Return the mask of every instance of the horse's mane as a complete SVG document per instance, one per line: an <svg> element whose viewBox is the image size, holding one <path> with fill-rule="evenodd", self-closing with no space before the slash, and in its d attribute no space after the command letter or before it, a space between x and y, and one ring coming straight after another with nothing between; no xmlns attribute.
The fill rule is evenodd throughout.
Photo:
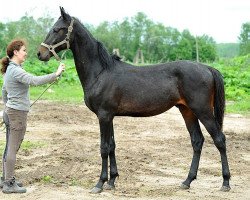
<svg viewBox="0 0 250 200"><path fill-rule="evenodd" d="M103 43L95 39L91 33L89 31L83 24L79 19L75 18L80 24L85 31L89 36L91 38L96 41L97 45L98 54L101 64L104 69L110 69L114 67L115 61L119 61L122 59L118 56L113 54L114 55L111 55L109 54L107 49L106 48L103 44Z"/></svg>
<svg viewBox="0 0 250 200"><path fill-rule="evenodd" d="M98 54L100 59L101 65L102 65L104 69L109 69L113 67L114 65L114 61L112 57L108 52L107 50L102 43L103 42L97 41L96 40L97 44Z"/></svg>
<svg viewBox="0 0 250 200"><path fill-rule="evenodd" d="M107 49L105 47L102 42L98 41L95 42L97 42L98 54L100 59L101 65L102 65L104 69L112 69L110 68L114 67L115 61L120 61L121 59L120 57L114 54L109 54Z"/></svg>

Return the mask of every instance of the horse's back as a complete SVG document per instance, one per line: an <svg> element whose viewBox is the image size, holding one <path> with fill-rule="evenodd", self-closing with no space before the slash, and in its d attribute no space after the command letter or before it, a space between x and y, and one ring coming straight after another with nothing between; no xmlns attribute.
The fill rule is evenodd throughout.
<svg viewBox="0 0 250 200"><path fill-rule="evenodd" d="M181 84L186 85L194 89L198 86L204 84L212 84L213 78L211 71L209 70L209 66L200 63L189 61L177 61L159 64L154 65L142 66L123 65L114 75L114 81L118 80L121 85L128 85L132 84L135 88L137 85L142 88L144 84L145 85L151 84L158 88L158 89L166 87L166 88L174 86L170 84Z"/></svg>

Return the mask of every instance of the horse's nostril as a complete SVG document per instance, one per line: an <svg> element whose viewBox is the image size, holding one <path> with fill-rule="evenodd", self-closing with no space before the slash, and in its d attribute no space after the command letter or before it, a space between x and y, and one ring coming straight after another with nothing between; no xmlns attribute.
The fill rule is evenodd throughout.
<svg viewBox="0 0 250 200"><path fill-rule="evenodd" d="M40 57L40 52L39 53L38 51L37 56Z"/></svg>

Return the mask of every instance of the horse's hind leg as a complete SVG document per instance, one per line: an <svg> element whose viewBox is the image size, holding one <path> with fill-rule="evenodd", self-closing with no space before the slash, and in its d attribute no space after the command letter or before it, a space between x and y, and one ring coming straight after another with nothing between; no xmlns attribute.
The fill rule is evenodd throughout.
<svg viewBox="0 0 250 200"><path fill-rule="evenodd" d="M196 117L190 109L183 105L179 105L181 106L178 106L181 113L185 121L186 126L189 132L193 149L193 156L192 161L187 179L182 183L181 188L186 189L190 188L190 185L193 180L196 179L201 154L202 148L204 142L204 138L201 131L197 117Z"/></svg>
<svg viewBox="0 0 250 200"><path fill-rule="evenodd" d="M221 156L222 167L223 183L221 190L224 191L229 191L230 189L229 181L230 179L230 174L227 156L226 151L226 140L225 136L220 129L218 124L216 122L212 112L208 110L204 112L204 110L201 112L196 112L196 114L199 119L205 127L208 132L211 136L213 140L215 145L219 151Z"/></svg>

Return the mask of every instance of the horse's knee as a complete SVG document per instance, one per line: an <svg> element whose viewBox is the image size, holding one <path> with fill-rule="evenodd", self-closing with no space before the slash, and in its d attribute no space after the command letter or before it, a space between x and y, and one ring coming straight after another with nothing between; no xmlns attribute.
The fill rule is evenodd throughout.
<svg viewBox="0 0 250 200"><path fill-rule="evenodd" d="M101 145L100 150L100 151L102 158L105 158L109 156L107 155L113 154L115 153L115 149L116 147L115 143L111 143L110 145L105 144L107 145Z"/></svg>
<svg viewBox="0 0 250 200"><path fill-rule="evenodd" d="M102 159L103 158L107 158L110 152L110 147L107 145L103 145L105 146L101 146L100 151Z"/></svg>

